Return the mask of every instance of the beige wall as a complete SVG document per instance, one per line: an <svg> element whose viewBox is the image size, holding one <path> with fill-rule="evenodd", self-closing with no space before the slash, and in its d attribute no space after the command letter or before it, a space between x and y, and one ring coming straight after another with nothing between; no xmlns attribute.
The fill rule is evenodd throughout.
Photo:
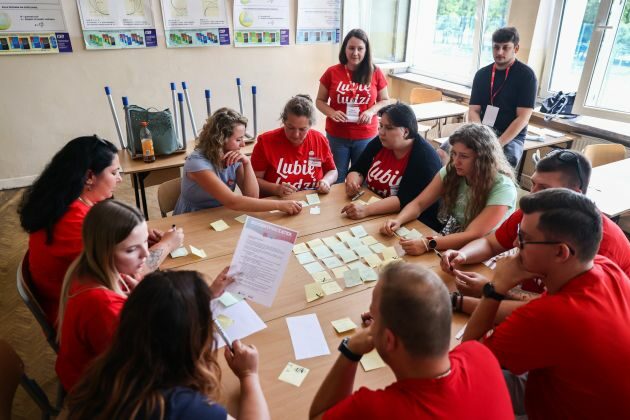
<svg viewBox="0 0 630 420"><path fill-rule="evenodd" d="M26 185L38 174L56 151L75 136L96 133L119 144L103 87L108 84L113 90L120 119L122 116L121 95L128 95L132 103L165 108L171 105L169 82L186 80L189 86L197 124L200 130L205 113L204 88L212 89L213 110L220 106L238 107L235 78L240 76L245 88L245 113L251 118L251 84L258 88L259 132L276 127L282 106L291 95L302 92L316 96L319 78L327 67L337 62L338 45L294 46L296 0L291 0L291 45L287 47L253 48L216 47L179 49L166 49L159 0L152 0L158 35L158 48L131 50L87 51L83 45L76 2L72 0L61 0L74 51L69 54L0 57L0 145L0 189ZM231 23L232 0L228 0L228 17ZM323 128L323 116L319 115L317 127ZM188 123L187 131L190 137L191 129Z"/></svg>

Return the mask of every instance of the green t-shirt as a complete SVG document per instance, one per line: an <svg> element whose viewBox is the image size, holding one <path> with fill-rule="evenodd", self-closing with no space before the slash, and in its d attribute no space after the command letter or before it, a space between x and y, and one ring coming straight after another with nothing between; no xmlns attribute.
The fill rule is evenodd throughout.
<svg viewBox="0 0 630 420"><path fill-rule="evenodd" d="M497 205L501 205L508 206L508 210L502 219L493 229L500 225L515 209L516 199L517 195L516 188L512 180L508 177L499 173L486 201L486 206ZM457 201L451 214L457 221L460 226L464 226L465 218L465 213L470 189L464 178L462 178L459 185ZM439 173L442 180L444 180L446 173L446 166L443 166Z"/></svg>

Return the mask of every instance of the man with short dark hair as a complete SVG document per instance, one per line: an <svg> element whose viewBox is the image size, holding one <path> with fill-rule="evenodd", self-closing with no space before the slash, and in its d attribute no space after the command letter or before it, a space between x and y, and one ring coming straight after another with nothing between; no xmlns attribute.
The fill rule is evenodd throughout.
<svg viewBox="0 0 630 420"><path fill-rule="evenodd" d="M520 206L524 213L515 243L519 249L518 254L499 260L492 282L484 286L482 299L466 326L464 341L481 339L495 355L503 368L507 369L506 376L516 415L527 414L529 418L624 418L630 413L630 327L630 281L625 273L606 257L596 255L602 235L602 217L594 203L582 194L566 189L552 188L521 198ZM546 294L517 309L492 331L499 304L509 290L521 282L534 276L542 279L547 290ZM528 373L526 379L514 376ZM525 387L518 387L525 380Z"/></svg>
<svg viewBox="0 0 630 420"><path fill-rule="evenodd" d="M522 155L525 136L527 132L527 126L535 104L537 84L536 76L531 68L516 59L516 55L519 49L519 34L515 27L503 27L493 33L492 42L494 63L478 70L474 77L469 104L468 121L480 123L493 127L502 146L507 160L515 168Z"/></svg>
<svg viewBox="0 0 630 420"><path fill-rule="evenodd" d="M519 209L514 212L496 231L484 237L471 242L458 250L448 250L443 252L442 269L455 275L457 289L466 297L456 294L453 298L455 308L467 313L472 313L476 306L484 285L489 280L482 274L460 270L463 265L479 263L514 248L514 242L517 237L517 228L523 217L523 212ZM576 151L560 149L551 152L537 163L536 169L531 178L533 193L550 188L567 188L584 194L587 190L590 178L591 166L585 156ZM602 214L603 237L597 254L607 257L618 265L630 277L630 242L619 226ZM519 288L508 293L508 298L515 300L502 302L498 318L499 322L515 308L544 292L544 288L540 280L529 279L521 284Z"/></svg>
<svg viewBox="0 0 630 420"><path fill-rule="evenodd" d="M380 279L374 290L370 310L370 325L342 341L339 349L341 353L316 394L310 409L310 418L338 419L429 418L469 418L502 419L511 417L510 401L499 365L491 354L483 345L473 342L460 345L449 353L451 318L450 303L446 287L436 274L419 266L401 262L387 265L381 272ZM398 380L384 389L375 391L362 388L352 394L357 365L362 356L375 348Z"/></svg>

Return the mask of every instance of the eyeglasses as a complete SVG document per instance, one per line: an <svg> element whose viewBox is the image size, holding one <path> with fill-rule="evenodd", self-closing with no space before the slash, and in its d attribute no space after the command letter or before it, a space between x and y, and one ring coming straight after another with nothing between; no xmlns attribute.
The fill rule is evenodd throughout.
<svg viewBox="0 0 630 420"><path fill-rule="evenodd" d="M584 185L583 173L581 165L580 160L575 152L568 150L558 150L558 149L550 152L546 157L555 158L563 162L567 163L571 163L576 169L579 181L579 187L581 191L583 191Z"/></svg>
<svg viewBox="0 0 630 420"><path fill-rule="evenodd" d="M524 241L522 233L520 227L520 223L517 227L517 236L519 245L519 249L523 249L526 244L535 245L555 245L562 244L566 245L572 255L575 255L575 252L573 248L564 242L560 241Z"/></svg>

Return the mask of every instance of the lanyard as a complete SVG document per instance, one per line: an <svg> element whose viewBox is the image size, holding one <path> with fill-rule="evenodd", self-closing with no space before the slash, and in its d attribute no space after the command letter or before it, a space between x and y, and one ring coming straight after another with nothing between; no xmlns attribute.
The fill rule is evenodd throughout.
<svg viewBox="0 0 630 420"><path fill-rule="evenodd" d="M344 66L345 71L351 87L352 97L356 96L357 88L356 83L352 80L349 72L347 66Z"/></svg>
<svg viewBox="0 0 630 420"><path fill-rule="evenodd" d="M493 107L493 101L494 99L503 87L505 83L507 80L509 74L509 70L516 60L514 60L506 69L505 79L501 85L497 90L497 91L493 93L493 89L496 70L496 64L497 63L493 64L491 76L490 91L490 103Z"/></svg>

